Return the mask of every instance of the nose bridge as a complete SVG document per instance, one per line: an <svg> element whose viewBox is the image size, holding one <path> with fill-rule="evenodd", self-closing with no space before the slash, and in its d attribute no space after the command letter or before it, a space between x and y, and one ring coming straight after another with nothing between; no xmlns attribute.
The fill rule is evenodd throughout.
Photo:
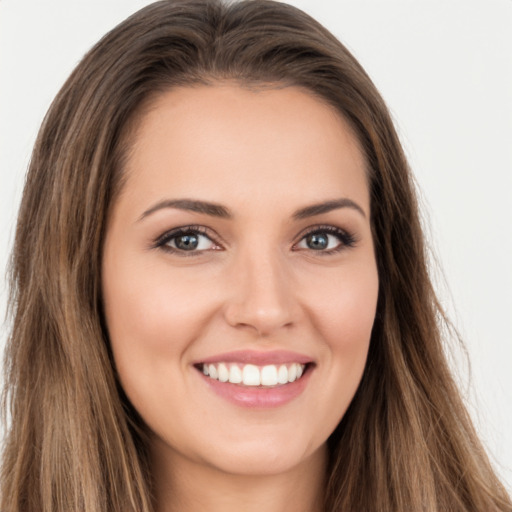
<svg viewBox="0 0 512 512"><path fill-rule="evenodd" d="M232 292L226 308L226 316L230 325L252 327L261 335L267 335L277 329L290 325L294 322L296 308L294 301L292 279L281 254L275 247L252 247L242 251L238 254L232 268L231 280L232 284Z"/></svg>

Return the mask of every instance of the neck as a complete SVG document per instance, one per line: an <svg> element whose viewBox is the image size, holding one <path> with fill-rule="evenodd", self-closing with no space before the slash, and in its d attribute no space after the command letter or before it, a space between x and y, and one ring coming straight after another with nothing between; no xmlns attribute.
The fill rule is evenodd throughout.
<svg viewBox="0 0 512 512"><path fill-rule="evenodd" d="M296 467L282 473L259 475L246 474L242 475L227 473L213 467L194 462L175 454L172 458L172 464L168 463L161 450L153 456L155 481L156 512L202 512L206 510L210 512L261 512L323 512L323 507L325 470L327 462L327 449L323 447Z"/></svg>

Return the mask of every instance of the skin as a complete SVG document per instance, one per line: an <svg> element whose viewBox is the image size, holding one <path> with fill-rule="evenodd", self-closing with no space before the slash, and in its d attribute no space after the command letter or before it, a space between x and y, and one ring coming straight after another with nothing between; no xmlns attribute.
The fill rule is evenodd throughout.
<svg viewBox="0 0 512 512"><path fill-rule="evenodd" d="M345 412L360 382L368 351L378 295L378 280L370 223L370 203L363 154L348 124L334 110L306 91L294 87L251 90L226 82L214 85L174 89L157 97L138 123L126 169L127 181L109 220L103 255L103 290L107 323L116 366L125 392L150 429L158 511L320 511L327 458L326 442ZM193 363L215 355L236 350L268 351L289 350L309 356L313 363L304 392L286 404L272 408L243 408L213 393ZM174 228L192 225L207 230L197 250L170 252L155 241ZM191 199L222 205L231 215L230 219L174 207L162 207L162 200ZM342 198L354 203L300 218L293 214L305 207ZM312 249L306 232L313 230L329 244L327 249ZM326 231L326 225L350 234L353 242Z"/></svg>

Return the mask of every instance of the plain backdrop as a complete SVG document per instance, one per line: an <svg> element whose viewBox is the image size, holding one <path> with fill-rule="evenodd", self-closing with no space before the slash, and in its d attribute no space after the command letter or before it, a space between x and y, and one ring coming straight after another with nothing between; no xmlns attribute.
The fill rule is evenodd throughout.
<svg viewBox="0 0 512 512"><path fill-rule="evenodd" d="M469 355L469 366L462 351L454 350L453 362L474 421L497 469L511 491L512 487L512 97L512 0L293 0L289 2L305 10L332 31L350 49L370 74L389 106L419 185L427 233L438 262L433 270L441 300L465 340ZM0 310L6 310L6 285L3 277L13 236L16 214L22 191L24 175L37 131L49 104L79 59L102 35L149 0L0 0L0 270ZM0 335L0 350L6 340L8 325L3 325Z"/></svg>

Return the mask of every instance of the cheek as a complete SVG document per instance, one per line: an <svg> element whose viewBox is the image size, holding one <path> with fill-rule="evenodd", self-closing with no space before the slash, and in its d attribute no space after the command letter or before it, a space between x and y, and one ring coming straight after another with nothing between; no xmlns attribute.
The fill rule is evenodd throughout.
<svg viewBox="0 0 512 512"><path fill-rule="evenodd" d="M340 404L341 410L337 412L341 417L357 389L365 367L376 310L379 285L376 266L371 259L367 264L354 265L340 269L327 279L318 281L317 294L311 296L311 317L315 322L315 329L321 335L324 353L330 367L328 388L337 391L328 399Z"/></svg>
<svg viewBox="0 0 512 512"><path fill-rule="evenodd" d="M333 348L344 348L348 350L357 350L368 344L375 317L379 285L376 265L372 258L367 263L363 262L345 267L341 266L330 274L326 274L315 280L314 292L310 292L310 297L308 301L313 312L311 316L316 319L316 326Z"/></svg>
<svg viewBox="0 0 512 512"><path fill-rule="evenodd" d="M208 306L201 294L181 277L163 273L161 268L141 265L134 271L135 267L126 259L122 264L105 269L103 288L106 318L110 341L117 372L123 389L133 405L152 429L171 421L171 411L184 407L179 394L170 390L180 390L180 377L186 364L185 354L189 346L194 343L209 313Z"/></svg>
<svg viewBox="0 0 512 512"><path fill-rule="evenodd" d="M319 381L319 388L323 391L318 394L310 416L317 426L311 427L320 429L319 438L326 439L336 428L350 404L360 383L366 362L375 315L379 286L376 266L372 257L352 264L341 265L328 274L318 274L315 279L309 279L310 283L315 283L315 287L308 287L308 292L303 294L303 304L307 305L309 317L313 323L313 334L320 349L318 373L314 374ZM318 418L323 418L319 425Z"/></svg>
<svg viewBox="0 0 512 512"><path fill-rule="evenodd" d="M203 294L183 277L168 273L164 273L156 267L139 267L133 271L131 265L124 264L122 268L118 266L114 271L105 270L109 278L104 280L103 287L106 314L110 337L113 344L138 346L144 352L151 348L157 352L166 351L173 347L179 348L181 339L185 340L188 335L193 336L192 330L199 326L201 318L206 315L205 309L207 305Z"/></svg>
<svg viewBox="0 0 512 512"><path fill-rule="evenodd" d="M162 268L156 266L136 265L127 258L116 265L108 265L107 259L104 270L103 293L106 317L110 341L117 370L123 387L133 403L137 406L140 399L154 395L155 388L173 380L185 364L184 353L197 337L204 324L210 316L211 306L204 291L188 282L182 272L180 277L176 273L162 272Z"/></svg>

